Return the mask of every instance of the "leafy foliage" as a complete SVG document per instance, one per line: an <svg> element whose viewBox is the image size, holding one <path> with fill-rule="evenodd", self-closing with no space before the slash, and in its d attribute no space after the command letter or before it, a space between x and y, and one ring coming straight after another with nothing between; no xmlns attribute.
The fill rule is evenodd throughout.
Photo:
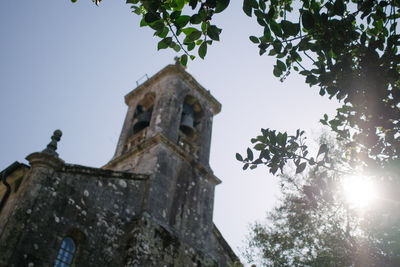
<svg viewBox="0 0 400 267"><path fill-rule="evenodd" d="M389 210L377 205L363 213L356 209L350 207L346 201L342 188L343 175L336 171L346 164L346 159L343 149L334 146L332 142L324 142L329 143L332 171L315 165L304 175L279 175L283 197L280 204L268 216L267 224L257 223L252 226L245 257L250 261L260 261L265 266L397 266L400 262L400 251L397 247L400 237L398 224L394 222L399 214L393 217L393 211L397 209L391 204ZM391 228L377 222L377 218L391 218Z"/></svg>
<svg viewBox="0 0 400 267"><path fill-rule="evenodd" d="M250 41L257 45L260 55L267 54L277 59L272 73L283 81L293 70L305 77L305 82L311 86L319 86L321 96L326 94L331 98L335 97L343 102L343 106L337 110L336 116L330 119L325 115L321 123L330 127L347 145L346 149L353 154L353 159L367 169L390 168L400 160L400 110L400 57L398 49L400 42L398 21L400 4L399 0L257 0L243 0L243 10L246 15L255 18L264 33L260 36L250 35ZM206 56L210 44L220 40L221 29L212 24L213 16L225 10L229 4L230 0L126 0L133 12L143 17L139 26L150 27L159 38L157 49L173 48L176 52L184 52L180 59L182 64L186 65L189 59L194 60L196 52L201 59ZM271 172L275 173L277 169L273 163ZM93 0L97 5L101 0ZM305 165L301 162L300 171Z"/></svg>
<svg viewBox="0 0 400 267"><path fill-rule="evenodd" d="M244 0L243 11L249 16L255 16L260 26L264 28L264 34L259 37L252 36L252 41L258 44L261 55L268 51L270 56L276 56L277 60L273 73L283 80L293 69L306 77L306 84L319 86L321 95L328 94L330 98L335 97L345 103L337 112L337 116L329 121L326 115L321 122L327 125L343 139L348 140L348 144L363 161L366 166L373 167L380 164L387 164L390 159L398 159L400 146L399 125L400 76L398 47L400 43L397 21L399 16L400 1L346 0L324 1L304 0L296 1L278 0L266 1ZM308 64L303 64L303 59L308 59Z"/></svg>
<svg viewBox="0 0 400 267"><path fill-rule="evenodd" d="M208 0L204 1L198 0L126 0L126 3L130 5L133 13L142 16L140 27L149 27L154 30L154 36L161 38L157 46L158 50L170 48L177 52L184 51L179 60L185 67L189 58L192 60L196 57L193 52L197 46L197 52L200 58L204 59L207 52L207 46L211 45L214 41L220 41L219 37L222 30L215 25L211 24L212 17L216 14L224 11L229 4L230 0ZM92 0L98 5L101 0ZM78 0L70 0L75 3ZM189 11L186 7L189 6Z"/></svg>
<svg viewBox="0 0 400 267"><path fill-rule="evenodd" d="M260 152L256 160L252 149L247 148L247 157L245 158L237 152L236 159L244 163L243 169L246 170L249 166L251 170L261 164L266 165L269 169L270 173L276 174L279 169L283 174L283 168L288 162L292 162L296 168L296 174L301 173L305 170L307 163L311 166L322 166L329 169L333 167L329 165L328 148L326 144L321 144L318 152L315 157L308 157L309 153L308 148L305 142L306 139L304 131L297 130L295 135L289 137L286 133L276 132L276 130L265 129L261 129L262 134L252 139L251 142L255 144L253 149Z"/></svg>
<svg viewBox="0 0 400 267"><path fill-rule="evenodd" d="M305 76L307 84L320 86L320 95L328 94L330 98L336 97L344 103L334 118L330 119L325 114L321 123L330 127L340 139L346 141L346 149L351 155L353 166L361 166L370 171L378 168L388 170L399 163L400 143L399 127L400 119L399 107L400 95L400 56L397 49L400 43L397 21L399 16L400 1L351 0L321 1L306 0L296 1L279 0L265 1L244 0L243 9L248 16L255 16L260 26L264 28L264 35L257 37L251 35L250 40L258 46L261 55L266 53L277 58L273 73L282 80L289 75L292 69ZM276 173L276 164L267 164L272 173ZM292 160L299 160L299 155L292 154ZM285 162L281 160L278 168L282 168ZM283 156L288 151L280 150ZM290 138L288 145L294 141ZM314 163L310 160L304 163ZM303 164L298 171L303 170ZM289 146L281 147L286 150Z"/></svg>

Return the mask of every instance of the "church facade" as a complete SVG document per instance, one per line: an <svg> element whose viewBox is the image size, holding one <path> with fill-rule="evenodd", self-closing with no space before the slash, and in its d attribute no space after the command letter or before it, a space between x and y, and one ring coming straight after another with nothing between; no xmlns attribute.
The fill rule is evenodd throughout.
<svg viewBox="0 0 400 267"><path fill-rule="evenodd" d="M221 182L213 173L209 165L212 119L221 109L220 103L177 63L166 67L124 97L128 109L114 157L100 169L65 163L56 153L57 143L61 137L61 131L55 131L51 141L45 150L27 155L28 165L16 162L1 172L0 198L0 266L236 266L240 266L240 261L212 222L215 186Z"/></svg>

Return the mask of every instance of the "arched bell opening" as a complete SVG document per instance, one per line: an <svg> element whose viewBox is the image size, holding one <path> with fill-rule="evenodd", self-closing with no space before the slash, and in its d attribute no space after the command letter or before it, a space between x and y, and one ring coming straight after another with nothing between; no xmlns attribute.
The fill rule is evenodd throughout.
<svg viewBox="0 0 400 267"><path fill-rule="evenodd" d="M199 123L201 118L203 114L203 111L200 104L199 103L195 98L191 96L187 96L184 101L183 106L181 119L179 128L181 132L191 140L193 141L196 139L197 135L197 130L196 128Z"/></svg>
<svg viewBox="0 0 400 267"><path fill-rule="evenodd" d="M149 126L150 124L153 108L154 105L155 95L154 93L148 93L138 104L135 110L133 121L133 133L134 135L140 132Z"/></svg>

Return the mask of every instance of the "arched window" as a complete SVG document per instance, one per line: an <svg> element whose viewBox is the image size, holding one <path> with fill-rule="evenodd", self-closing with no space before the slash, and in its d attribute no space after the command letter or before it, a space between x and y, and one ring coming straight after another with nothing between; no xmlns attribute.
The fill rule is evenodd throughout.
<svg viewBox="0 0 400 267"><path fill-rule="evenodd" d="M138 104L135 110L134 116L133 119L133 134L136 134L143 130L149 126L152 114L154 104L155 100L155 94L153 93L149 93L144 96L144 97Z"/></svg>
<svg viewBox="0 0 400 267"><path fill-rule="evenodd" d="M203 114L203 111L200 104L197 99L196 99L192 96L189 95L185 97L182 109L182 112L180 126L179 130L189 138L189 140L194 141L196 138L197 127Z"/></svg>
<svg viewBox="0 0 400 267"><path fill-rule="evenodd" d="M67 237L63 239L63 240L56 259L55 262L54 267L68 267L72 265L73 258L76 251L76 246L74 241L71 237Z"/></svg>

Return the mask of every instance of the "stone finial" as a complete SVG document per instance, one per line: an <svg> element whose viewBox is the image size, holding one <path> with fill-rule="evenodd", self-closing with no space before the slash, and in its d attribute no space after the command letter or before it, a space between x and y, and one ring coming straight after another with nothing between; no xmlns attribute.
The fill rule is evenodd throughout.
<svg viewBox="0 0 400 267"><path fill-rule="evenodd" d="M57 142L60 141L62 134L61 130L55 130L52 137L51 136L51 141L47 146L42 152L45 153L50 154L57 157L58 155L57 151L56 153L57 147Z"/></svg>
<svg viewBox="0 0 400 267"><path fill-rule="evenodd" d="M183 69L186 69L186 66L183 66L180 61L180 57L175 56L174 58L175 62L175 64L178 68L179 67Z"/></svg>
<svg viewBox="0 0 400 267"><path fill-rule="evenodd" d="M180 57L175 56L174 58L176 66L177 65L181 65L179 58Z"/></svg>

